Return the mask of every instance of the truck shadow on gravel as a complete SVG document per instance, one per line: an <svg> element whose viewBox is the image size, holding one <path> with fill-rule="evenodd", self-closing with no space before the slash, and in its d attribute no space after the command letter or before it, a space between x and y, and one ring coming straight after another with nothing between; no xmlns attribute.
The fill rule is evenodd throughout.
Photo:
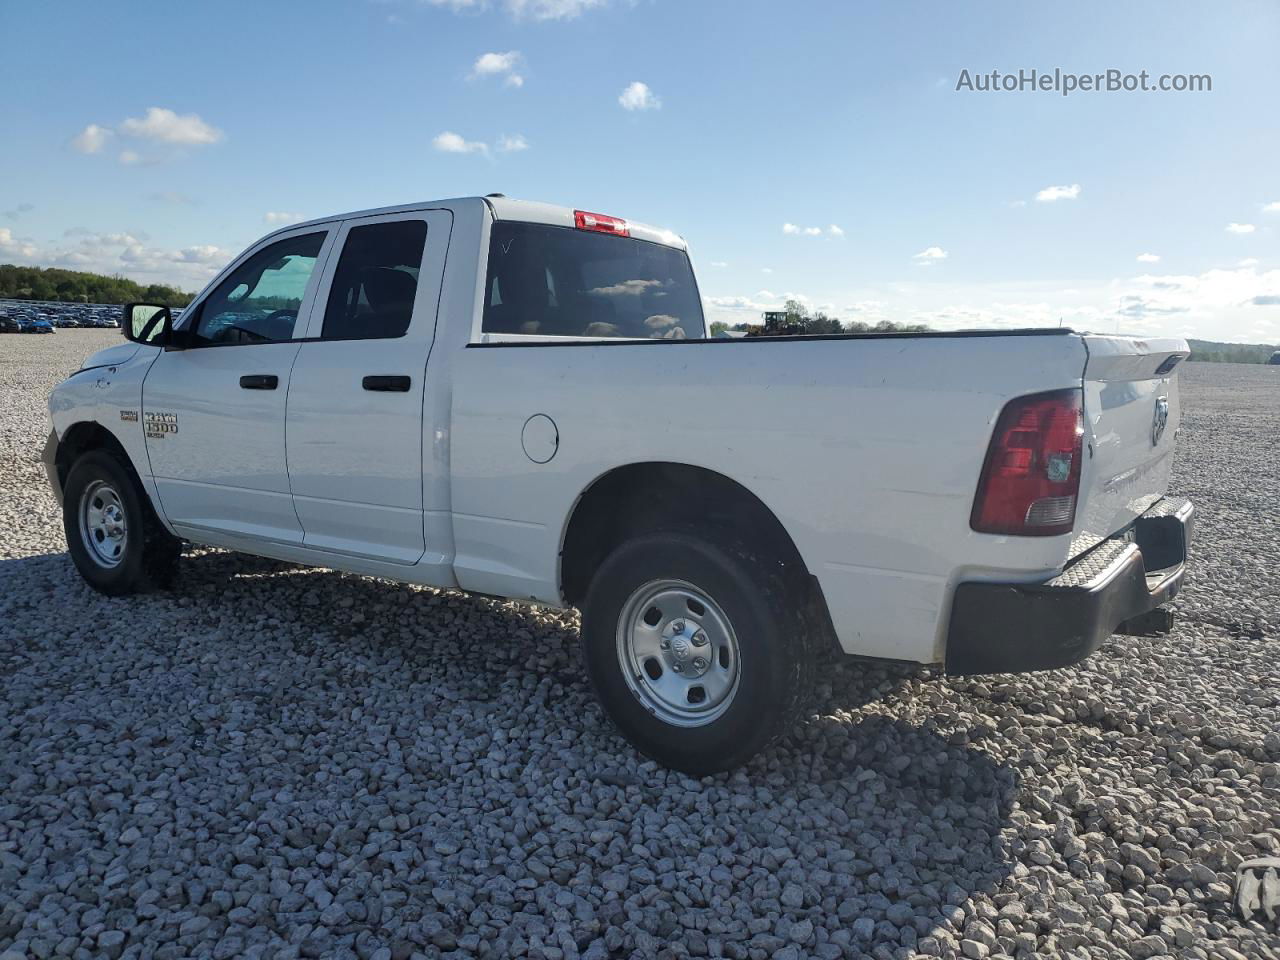
<svg viewBox="0 0 1280 960"><path fill-rule="evenodd" d="M270 591L273 614L295 625L294 654L313 658L331 643L346 657L388 658L402 664L405 677L439 691L438 711L448 715L463 700L486 705L482 723L501 722L500 710L522 718L531 710L547 710L549 723L575 726L571 761L593 791L624 796L634 820L668 816L690 791L716 812L711 827L741 851L738 856L774 864L769 871L792 878L803 894L783 893L786 883L760 886L757 915L775 911L785 918L858 931L852 943L867 951L879 944L910 948L961 916L955 905L996 889L1015 867L1006 830L1019 786L1018 772L972 746L884 713L925 668L838 660L825 667L814 716L740 771L696 781L645 762L609 726L578 665L577 614L434 590L212 551L183 560L186 592L217 591L234 604L237 590ZM507 750L532 762L565 763L512 728ZM698 869L699 845L670 850L677 869ZM339 678L358 702L366 697L360 673ZM776 929L753 946L777 950ZM302 572L305 589L283 589ZM462 644L450 639L461 630L470 638Z"/></svg>

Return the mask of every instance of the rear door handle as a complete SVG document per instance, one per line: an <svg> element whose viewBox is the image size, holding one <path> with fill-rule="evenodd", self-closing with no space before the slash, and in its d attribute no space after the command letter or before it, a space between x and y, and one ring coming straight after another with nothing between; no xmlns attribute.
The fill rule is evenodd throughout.
<svg viewBox="0 0 1280 960"><path fill-rule="evenodd" d="M363 389L368 391L391 392L409 392L411 383L411 377L404 375L371 375L363 377L362 382Z"/></svg>
<svg viewBox="0 0 1280 960"><path fill-rule="evenodd" d="M274 375L260 375L246 375L239 378L239 386L244 389L267 390L273 390L278 388L278 376Z"/></svg>

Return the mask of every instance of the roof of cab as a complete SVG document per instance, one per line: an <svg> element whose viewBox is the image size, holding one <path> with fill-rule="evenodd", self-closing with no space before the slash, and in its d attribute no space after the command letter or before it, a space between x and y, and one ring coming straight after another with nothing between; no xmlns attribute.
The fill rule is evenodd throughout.
<svg viewBox="0 0 1280 960"><path fill-rule="evenodd" d="M329 224L336 221L373 216L388 215L432 208L447 208L457 212L480 205L487 207L494 219L538 223L560 226L574 227L574 208L539 202L514 199L499 195L482 197L467 197L418 202L356 211L322 217L280 228L267 236L313 225ZM684 239L674 232L626 219L632 237L685 250L687 245Z"/></svg>

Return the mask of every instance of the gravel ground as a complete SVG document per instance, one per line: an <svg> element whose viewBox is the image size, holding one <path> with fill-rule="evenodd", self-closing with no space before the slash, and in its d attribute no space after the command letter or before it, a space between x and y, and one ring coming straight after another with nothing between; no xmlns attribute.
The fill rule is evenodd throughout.
<svg viewBox="0 0 1280 960"><path fill-rule="evenodd" d="M191 551L175 592L113 601L89 591L67 560L58 513L38 465L48 388L116 333L68 330L49 337L0 337L0 927L0 957L441 957L446 956L825 958L867 956L1280 957L1276 926L1238 920L1231 908L1235 867L1242 858L1280 853L1280 755L1278 667L1280 369L1206 364L1182 368L1186 418L1174 489L1200 505L1193 571L1170 638L1115 638L1082 667L1043 675L946 680L930 671L839 666L823 689L821 713L743 771L698 782L642 762L607 725L576 662L577 616L212 551Z"/></svg>

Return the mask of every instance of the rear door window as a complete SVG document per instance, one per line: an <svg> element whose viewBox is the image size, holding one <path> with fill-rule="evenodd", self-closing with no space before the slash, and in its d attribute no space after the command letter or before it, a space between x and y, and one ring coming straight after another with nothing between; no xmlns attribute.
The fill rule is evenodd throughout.
<svg viewBox="0 0 1280 960"><path fill-rule="evenodd" d="M424 220L402 220L353 227L349 232L335 271L325 312L321 336L325 339L373 339L402 337L409 328L428 227Z"/></svg>
<svg viewBox="0 0 1280 960"><path fill-rule="evenodd" d="M685 339L705 336L701 303L687 253L661 244L550 225L500 221L492 226L482 330L486 333L552 336Z"/></svg>

